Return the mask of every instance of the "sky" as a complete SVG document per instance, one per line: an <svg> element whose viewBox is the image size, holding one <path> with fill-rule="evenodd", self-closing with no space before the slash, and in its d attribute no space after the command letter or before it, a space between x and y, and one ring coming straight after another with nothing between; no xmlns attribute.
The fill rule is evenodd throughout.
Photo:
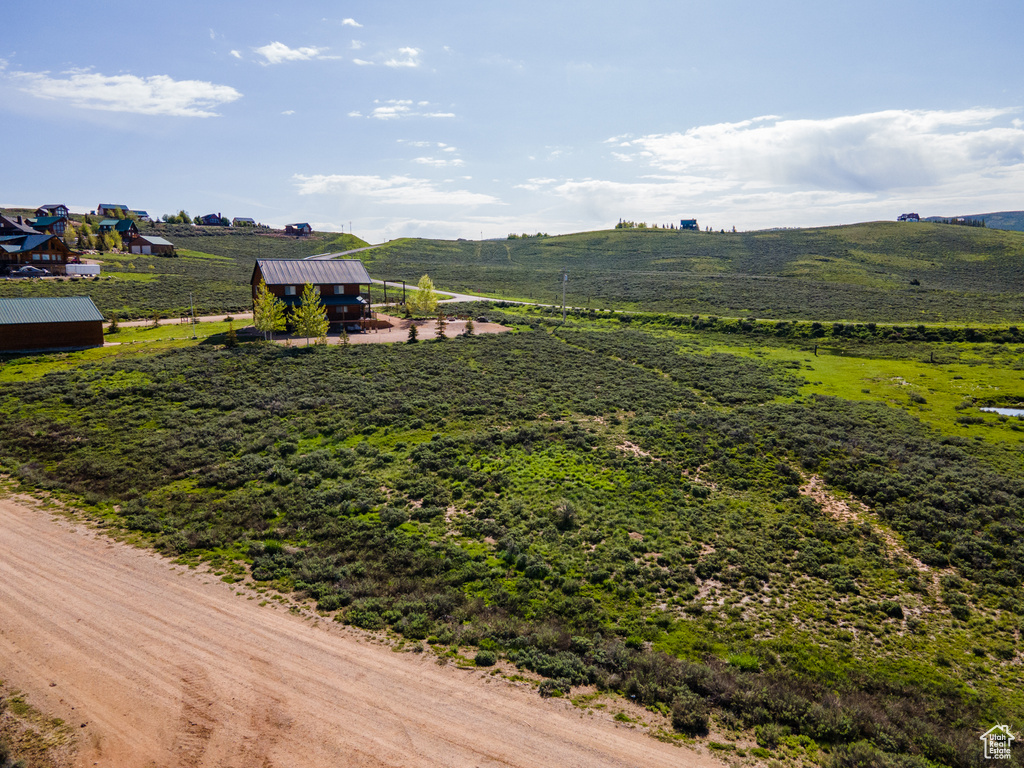
<svg viewBox="0 0 1024 768"><path fill-rule="evenodd" d="M352 232L373 244L400 237L488 239L521 232L559 234L610 228L621 219L665 225L696 217L701 228L752 230L890 220L905 212L944 216L1024 209L1024 4L1018 0L978 0L974 3L822 0L453 1L230 0L163 3L52 0L42 13L37 2L5 0L0 28L0 117L4 150L0 165L0 207L63 203L82 213L102 203L124 204L156 216L178 212L252 218L274 226L307 221L317 230Z"/></svg>

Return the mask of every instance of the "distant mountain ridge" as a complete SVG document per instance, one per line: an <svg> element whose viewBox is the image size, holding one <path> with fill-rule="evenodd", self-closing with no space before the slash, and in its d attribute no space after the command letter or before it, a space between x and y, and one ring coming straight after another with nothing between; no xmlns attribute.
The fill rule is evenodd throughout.
<svg viewBox="0 0 1024 768"><path fill-rule="evenodd" d="M933 222L951 218L960 218L977 220L984 219L987 228L1014 231L1024 231L1024 211L1004 211L988 213L967 215L949 216L936 216L928 217L922 220Z"/></svg>

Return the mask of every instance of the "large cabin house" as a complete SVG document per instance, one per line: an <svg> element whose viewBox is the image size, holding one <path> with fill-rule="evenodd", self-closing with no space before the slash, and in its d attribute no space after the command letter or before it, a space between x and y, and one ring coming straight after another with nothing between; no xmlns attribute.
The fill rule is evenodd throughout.
<svg viewBox="0 0 1024 768"><path fill-rule="evenodd" d="M22 216L11 217L0 215L0 236L5 236L29 234L36 234L37 230L30 226Z"/></svg>
<svg viewBox="0 0 1024 768"><path fill-rule="evenodd" d="M0 352L77 349L103 345L103 317L91 299L85 295L64 297L26 298L0 298Z"/></svg>
<svg viewBox="0 0 1024 768"><path fill-rule="evenodd" d="M68 217L55 215L51 216L38 216L25 220L34 230L41 233L54 234L63 237L66 231L68 223Z"/></svg>
<svg viewBox="0 0 1024 768"><path fill-rule="evenodd" d="M115 217L119 215L122 218L126 218L130 211L126 205L118 204L101 204L97 205L95 213L97 216L108 217Z"/></svg>
<svg viewBox="0 0 1024 768"><path fill-rule="evenodd" d="M306 284L312 285L319 293L321 301L326 309L329 323L356 323L371 316L370 289L371 279L362 262L354 259L309 260L257 259L251 281L254 302L260 282L265 282L270 292L284 301L289 308L299 305L302 293Z"/></svg>
<svg viewBox="0 0 1024 768"><path fill-rule="evenodd" d="M47 217L51 216L58 217L69 218L70 214L68 207L63 204L48 204L39 207L35 212L35 217Z"/></svg>
<svg viewBox="0 0 1024 768"><path fill-rule="evenodd" d="M71 251L61 238L55 235L36 233L24 234L0 236L0 275L27 265L47 270L53 275L65 275Z"/></svg>
<svg viewBox="0 0 1024 768"><path fill-rule="evenodd" d="M139 237L139 231L134 221L130 219L105 219L99 223L99 231L102 233L113 231L120 235L123 243L127 244L133 239Z"/></svg>
<svg viewBox="0 0 1024 768"><path fill-rule="evenodd" d="M286 224L285 229L285 234L288 235L300 236L311 235L313 232L311 225L308 223L295 223L291 224Z"/></svg>

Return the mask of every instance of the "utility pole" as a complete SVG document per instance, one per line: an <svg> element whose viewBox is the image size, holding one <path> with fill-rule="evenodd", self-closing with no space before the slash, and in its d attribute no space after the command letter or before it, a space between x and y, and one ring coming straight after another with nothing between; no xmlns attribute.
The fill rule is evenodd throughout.
<svg viewBox="0 0 1024 768"><path fill-rule="evenodd" d="M562 296L562 324L564 324L566 320L566 285L568 278L567 272L563 272L562 281L563 285Z"/></svg>

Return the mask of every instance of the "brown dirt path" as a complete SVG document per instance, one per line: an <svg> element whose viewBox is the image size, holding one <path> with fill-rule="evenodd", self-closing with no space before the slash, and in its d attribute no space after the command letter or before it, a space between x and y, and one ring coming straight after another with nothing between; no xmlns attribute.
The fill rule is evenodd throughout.
<svg viewBox="0 0 1024 768"><path fill-rule="evenodd" d="M271 768L275 766L442 766L456 768L504 766L721 768L723 764L707 756L651 739L639 731L617 726L607 714L580 713L564 700L541 700L531 688L513 685L480 672L438 666L429 655L398 654L381 645L361 641L353 630L305 619L233 594L232 588L211 575L189 571L149 552L111 541L95 531L7 499L0 499L0 677L30 693L37 706L82 728L78 765L114 768Z"/></svg>

